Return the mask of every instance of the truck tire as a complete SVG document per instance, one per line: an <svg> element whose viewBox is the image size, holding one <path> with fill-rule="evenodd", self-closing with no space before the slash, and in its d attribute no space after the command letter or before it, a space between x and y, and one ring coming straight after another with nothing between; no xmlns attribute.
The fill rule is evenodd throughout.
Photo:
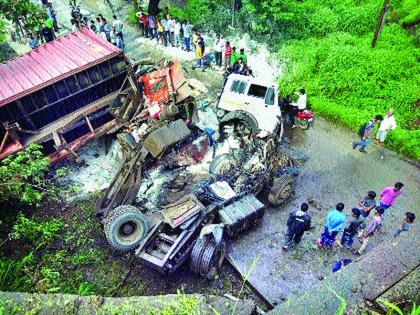
<svg viewBox="0 0 420 315"><path fill-rule="evenodd" d="M201 238L196 241L191 252L190 259L190 270L194 273L199 274L200 270L200 264L201 258L203 251L210 239L206 237L202 238Z"/></svg>
<svg viewBox="0 0 420 315"><path fill-rule="evenodd" d="M222 242L218 247L211 238L205 237L205 238L197 240L195 244L191 253L190 262L190 267L191 271L209 279L213 279L217 273L221 266L224 260L226 252L226 244L224 240Z"/></svg>
<svg viewBox="0 0 420 315"><path fill-rule="evenodd" d="M210 164L209 169L210 173L217 176L222 175L227 175L234 169L235 165L235 161L233 157L231 155L227 154L223 154L215 157Z"/></svg>
<svg viewBox="0 0 420 315"><path fill-rule="evenodd" d="M141 241L146 237L148 230L148 224L145 217L136 207L128 205L124 205L116 208L112 211L109 214L104 220L104 229L106 237L110 245L116 249L126 251L136 248Z"/></svg>
<svg viewBox="0 0 420 315"><path fill-rule="evenodd" d="M294 179L291 175L287 174L284 174L279 177L278 177L273 180L273 184L270 190L267 198L270 204L274 206L278 206L279 205L289 198L293 191L294 183Z"/></svg>

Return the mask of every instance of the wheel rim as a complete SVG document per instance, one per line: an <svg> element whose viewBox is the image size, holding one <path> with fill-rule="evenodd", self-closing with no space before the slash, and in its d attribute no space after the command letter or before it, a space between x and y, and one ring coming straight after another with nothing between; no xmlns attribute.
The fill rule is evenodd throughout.
<svg viewBox="0 0 420 315"><path fill-rule="evenodd" d="M127 221L122 224L118 230L118 236L119 240L125 243L130 243L136 240L141 232L141 230L138 223L134 221Z"/></svg>

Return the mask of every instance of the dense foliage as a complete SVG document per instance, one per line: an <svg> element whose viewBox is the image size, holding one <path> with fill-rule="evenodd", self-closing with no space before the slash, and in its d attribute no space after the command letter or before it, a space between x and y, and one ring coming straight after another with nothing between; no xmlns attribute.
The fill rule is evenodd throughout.
<svg viewBox="0 0 420 315"><path fill-rule="evenodd" d="M420 30L420 6L417 0L391 0L385 25L375 48L369 47L384 0L301 0L243 0L242 9L235 15L236 27L250 33L255 38L267 42L274 51L278 52L285 65L284 74L279 80L284 94L302 87L306 88L310 105L317 112L355 130L364 122L378 113L384 115L390 107L395 109L398 128L389 134L385 144L396 151L420 160L420 133L418 126L420 90L419 40ZM231 1L223 1L188 0L184 10L172 7L172 12L176 15L189 18L197 27L212 29L226 34L232 19Z"/></svg>

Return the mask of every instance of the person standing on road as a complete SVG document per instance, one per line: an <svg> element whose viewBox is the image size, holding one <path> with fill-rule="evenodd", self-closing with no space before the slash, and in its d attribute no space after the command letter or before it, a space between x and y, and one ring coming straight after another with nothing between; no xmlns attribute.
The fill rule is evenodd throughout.
<svg viewBox="0 0 420 315"><path fill-rule="evenodd" d="M175 19L170 16L168 18L169 32L169 36L168 40L170 45L173 46L174 46L174 37L175 23Z"/></svg>
<svg viewBox="0 0 420 315"><path fill-rule="evenodd" d="M241 48L239 54L237 54L236 58L239 59L237 58L242 58L242 59L247 66L247 60L248 62L247 56L244 51L244 48Z"/></svg>
<svg viewBox="0 0 420 315"><path fill-rule="evenodd" d="M357 147L359 147L359 151L363 153L367 153L366 148L369 144L371 141L371 136L372 138L374 128L377 123L383 119L381 115L377 115L374 119L372 119L367 123L362 126L359 131L358 134L361 140L353 142L352 146L354 150Z"/></svg>
<svg viewBox="0 0 420 315"><path fill-rule="evenodd" d="M53 41L55 39L55 35L53 30L51 28L47 27L45 23L42 23L41 35L44 40L45 44L46 43Z"/></svg>
<svg viewBox="0 0 420 315"><path fill-rule="evenodd" d="M324 229L324 231L318 239L317 244L321 247L328 246L326 247L332 248L335 241L337 235L345 226L346 216L342 212L344 209L344 203L338 203L335 209L330 210L327 216L326 223Z"/></svg>
<svg viewBox="0 0 420 315"><path fill-rule="evenodd" d="M181 32L181 24L179 20L177 19L175 19L174 26L174 43L176 47L180 47L182 48Z"/></svg>
<svg viewBox="0 0 420 315"><path fill-rule="evenodd" d="M299 92L295 92L298 96L298 101L294 103L295 102L290 103L292 111L289 113L289 117L291 125L291 129L292 129L296 128L295 121L295 117L298 112L301 112L305 110L307 106L307 96L304 88L300 89Z"/></svg>
<svg viewBox="0 0 420 315"><path fill-rule="evenodd" d="M39 47L40 45L38 39L34 37L32 33L29 33L28 36L28 45L29 45L31 49L35 49Z"/></svg>
<svg viewBox="0 0 420 315"><path fill-rule="evenodd" d="M224 58L225 58L224 63L224 67L225 71L226 69L231 67L231 63L230 62L231 60L232 48L229 41L226 41L224 51Z"/></svg>
<svg viewBox="0 0 420 315"><path fill-rule="evenodd" d="M120 38L124 43L123 30L122 32L124 24L120 19L118 19L116 15L113 15L113 21L112 26L114 27L115 31L115 35L120 37Z"/></svg>
<svg viewBox="0 0 420 315"><path fill-rule="evenodd" d="M376 204L375 200L376 196L376 192L372 191L368 191L367 195L361 200L358 203L361 209L360 210L362 218L365 218L369 216L370 211L374 208L375 208Z"/></svg>
<svg viewBox="0 0 420 315"><path fill-rule="evenodd" d="M204 56L205 48L204 39L202 38L200 33L197 33L198 38L197 39L196 46L196 50L195 50L197 61L197 66L198 64L203 72L204 70Z"/></svg>
<svg viewBox="0 0 420 315"><path fill-rule="evenodd" d="M358 255L362 255L365 251L367 245L370 239L376 232L380 230L382 222L382 218L384 211L384 209L379 206L376 209L375 216L370 223L368 227L365 231L363 235L362 245L361 246L358 250L354 250L352 254Z"/></svg>
<svg viewBox="0 0 420 315"><path fill-rule="evenodd" d="M397 182L394 186L390 186L386 187L381 191L380 196L380 207L385 210L391 207L395 201L395 200L402 192L403 183L399 182Z"/></svg>
<svg viewBox="0 0 420 315"><path fill-rule="evenodd" d="M191 52L191 46L190 48L191 40L191 27L188 21L189 20L184 20L184 22L182 26L183 33L185 46L185 50L189 52L190 50Z"/></svg>
<svg viewBox="0 0 420 315"><path fill-rule="evenodd" d="M399 236L403 233L407 232L409 229L411 224L413 224L416 218L414 213L410 212L406 212L403 218L403 220L399 228L394 236L395 237Z"/></svg>
<svg viewBox="0 0 420 315"><path fill-rule="evenodd" d="M349 249L352 247L353 241L354 236L356 235L363 221L360 217L361 211L357 208L353 208L352 211L352 216L347 226L344 230L341 239L340 244L345 247Z"/></svg>
<svg viewBox="0 0 420 315"><path fill-rule="evenodd" d="M47 8L47 14L49 18L53 23L53 27L55 32L59 32L57 31L59 30L57 21L56 14L52 6L52 4L53 3L49 2Z"/></svg>
<svg viewBox="0 0 420 315"><path fill-rule="evenodd" d="M237 56L238 54L236 52L236 47L232 47L231 51L231 55L230 64L233 68L233 66L236 62L238 58Z"/></svg>
<svg viewBox="0 0 420 315"><path fill-rule="evenodd" d="M287 251L289 247L292 243L293 240L297 245L301 240L302 235L303 236L304 232L309 230L311 225L311 217L307 214L308 208L308 204L303 202L299 210L294 211L290 214L287 223L287 230L285 234L285 242L283 247L282 247L284 251Z"/></svg>
<svg viewBox="0 0 420 315"><path fill-rule="evenodd" d="M221 38L220 34L216 34L216 38L213 47L215 51L215 56L216 64L218 67L222 67L222 53L224 46L223 40Z"/></svg>
<svg viewBox="0 0 420 315"><path fill-rule="evenodd" d="M397 126L396 121L394 115L394 110L390 108L387 114L382 121L376 135L376 138L379 144L384 143L384 142L389 131L394 130L395 130Z"/></svg>

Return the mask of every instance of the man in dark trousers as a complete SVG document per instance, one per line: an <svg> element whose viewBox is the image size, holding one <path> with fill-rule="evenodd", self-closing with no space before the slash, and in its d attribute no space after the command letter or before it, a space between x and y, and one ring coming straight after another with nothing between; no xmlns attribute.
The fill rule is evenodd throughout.
<svg viewBox="0 0 420 315"><path fill-rule="evenodd" d="M310 229L311 221L311 217L307 214L308 208L308 203L302 203L300 210L297 210L291 213L288 219L287 224L287 230L285 236L285 243L283 247L283 250L287 251L293 240L297 245L301 240L301 238L305 231L307 231Z"/></svg>
<svg viewBox="0 0 420 315"><path fill-rule="evenodd" d="M41 35L46 43L53 41L55 39L55 35L53 30L51 28L47 27L45 23L42 23Z"/></svg>

